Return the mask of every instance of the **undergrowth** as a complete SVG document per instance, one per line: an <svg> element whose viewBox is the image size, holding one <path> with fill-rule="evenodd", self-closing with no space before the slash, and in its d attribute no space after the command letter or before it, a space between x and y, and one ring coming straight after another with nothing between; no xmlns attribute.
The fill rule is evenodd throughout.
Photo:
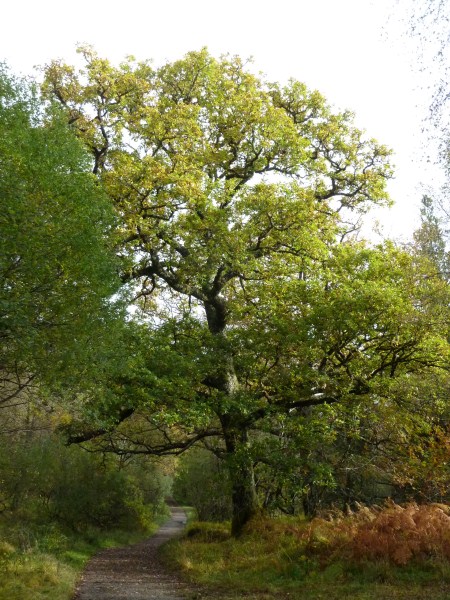
<svg viewBox="0 0 450 600"><path fill-rule="evenodd" d="M0 525L0 600L69 600L72 596L75 585L81 571L88 559L100 549L132 543L146 537L156 529L156 525L143 531L130 533L122 530L104 531L91 527L79 534L54 524L38 525L30 523L21 523L14 521L3 521Z"/></svg>
<svg viewBox="0 0 450 600"><path fill-rule="evenodd" d="M251 521L239 539L230 538L228 524L204 523L192 523L182 540L169 543L162 551L166 561L184 572L191 581L205 586L204 597L265 599L277 597L281 598L343 600L349 598L361 600L447 600L450 596L450 507L436 504L420 506L411 503L405 506L390 503L382 507L361 507L349 516L338 512L309 521L299 518L284 518L272 519L261 516Z"/></svg>
<svg viewBox="0 0 450 600"><path fill-rule="evenodd" d="M331 515L330 519L316 519L311 522L307 536L307 550L317 550L326 557L334 552L338 556L343 556L355 562L383 560L398 566L406 565L416 561L422 562L432 560L445 563L450 559L450 507L442 504L419 505L411 503L403 507L390 501L385 507L360 507L358 511L345 517L341 514Z"/></svg>

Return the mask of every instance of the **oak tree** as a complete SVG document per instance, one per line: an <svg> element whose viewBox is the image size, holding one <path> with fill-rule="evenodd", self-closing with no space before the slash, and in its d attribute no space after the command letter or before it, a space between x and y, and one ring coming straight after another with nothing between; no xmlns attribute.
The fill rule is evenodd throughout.
<svg viewBox="0 0 450 600"><path fill-rule="evenodd" d="M129 344L129 374L115 381L116 404L98 409L99 427L87 424L71 436L75 442L97 437L98 448L119 452L152 453L179 452L199 442L226 460L230 474L233 510L232 532L237 534L258 508L254 478L256 432L278 435L284 418L295 418L314 407L382 393L384 382L401 373L439 363L437 352L426 353L435 331L427 332L428 318L412 288L402 285L404 266L416 284L410 259L394 248L371 250L345 242L358 217L374 204L388 203L385 183L390 174L389 151L354 126L351 112L333 112L321 95L295 80L281 86L253 75L238 57L213 58L206 50L188 53L183 59L157 68L130 59L117 67L88 48L80 48L85 64L80 70L57 61L47 65L43 90L63 106L67 119L91 153L93 169L109 196L120 222L119 250L123 280L134 292L142 329ZM107 410L115 416L105 425Z"/></svg>

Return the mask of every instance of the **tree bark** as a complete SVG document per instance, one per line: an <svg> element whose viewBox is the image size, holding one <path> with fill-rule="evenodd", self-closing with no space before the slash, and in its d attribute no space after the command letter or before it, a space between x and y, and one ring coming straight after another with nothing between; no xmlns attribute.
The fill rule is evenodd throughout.
<svg viewBox="0 0 450 600"><path fill-rule="evenodd" d="M259 507L256 492L252 457L249 453L248 433L245 427L240 424L238 414L234 418L228 415L222 419L222 424L227 454L227 459L232 488L232 519L231 532L233 536L238 537L242 532L244 526L258 511Z"/></svg>
<svg viewBox="0 0 450 600"><path fill-rule="evenodd" d="M221 365L214 377L210 378L210 383L226 397L233 401L234 407L218 413L222 428L232 489L232 519L231 534L236 537L240 535L244 526L258 510L258 502L256 493L253 463L249 450L248 427L244 416L239 410L237 399L239 394L239 382L235 372L232 352L224 335L227 322L227 312L226 303L217 294L204 304L209 329L219 343L217 347L217 361Z"/></svg>

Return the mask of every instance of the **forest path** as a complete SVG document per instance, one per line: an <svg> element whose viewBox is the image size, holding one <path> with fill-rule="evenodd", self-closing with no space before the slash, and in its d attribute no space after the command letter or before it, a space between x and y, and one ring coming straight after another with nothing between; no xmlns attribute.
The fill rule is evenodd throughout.
<svg viewBox="0 0 450 600"><path fill-rule="evenodd" d="M162 565L157 556L157 549L168 540L180 534L184 527L186 520L185 512L181 508L175 507L170 507L171 517L158 531L154 536L140 543L130 546L105 550L93 557L87 565L75 593L74 600L185 600L187 593L192 599L192 594L186 585L179 580L175 574L171 573Z"/></svg>

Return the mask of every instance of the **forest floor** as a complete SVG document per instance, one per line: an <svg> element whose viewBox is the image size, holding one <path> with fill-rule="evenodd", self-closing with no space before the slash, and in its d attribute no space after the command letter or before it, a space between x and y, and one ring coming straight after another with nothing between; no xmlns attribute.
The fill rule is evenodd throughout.
<svg viewBox="0 0 450 600"><path fill-rule="evenodd" d="M186 520L185 512L181 508L171 507L171 518L160 528L156 534L147 540L128 547L108 549L99 553L90 560L76 589L74 600L185 600L199 597L195 590L179 579L176 574L168 570L158 558L158 548L167 541L179 535L183 530Z"/></svg>

